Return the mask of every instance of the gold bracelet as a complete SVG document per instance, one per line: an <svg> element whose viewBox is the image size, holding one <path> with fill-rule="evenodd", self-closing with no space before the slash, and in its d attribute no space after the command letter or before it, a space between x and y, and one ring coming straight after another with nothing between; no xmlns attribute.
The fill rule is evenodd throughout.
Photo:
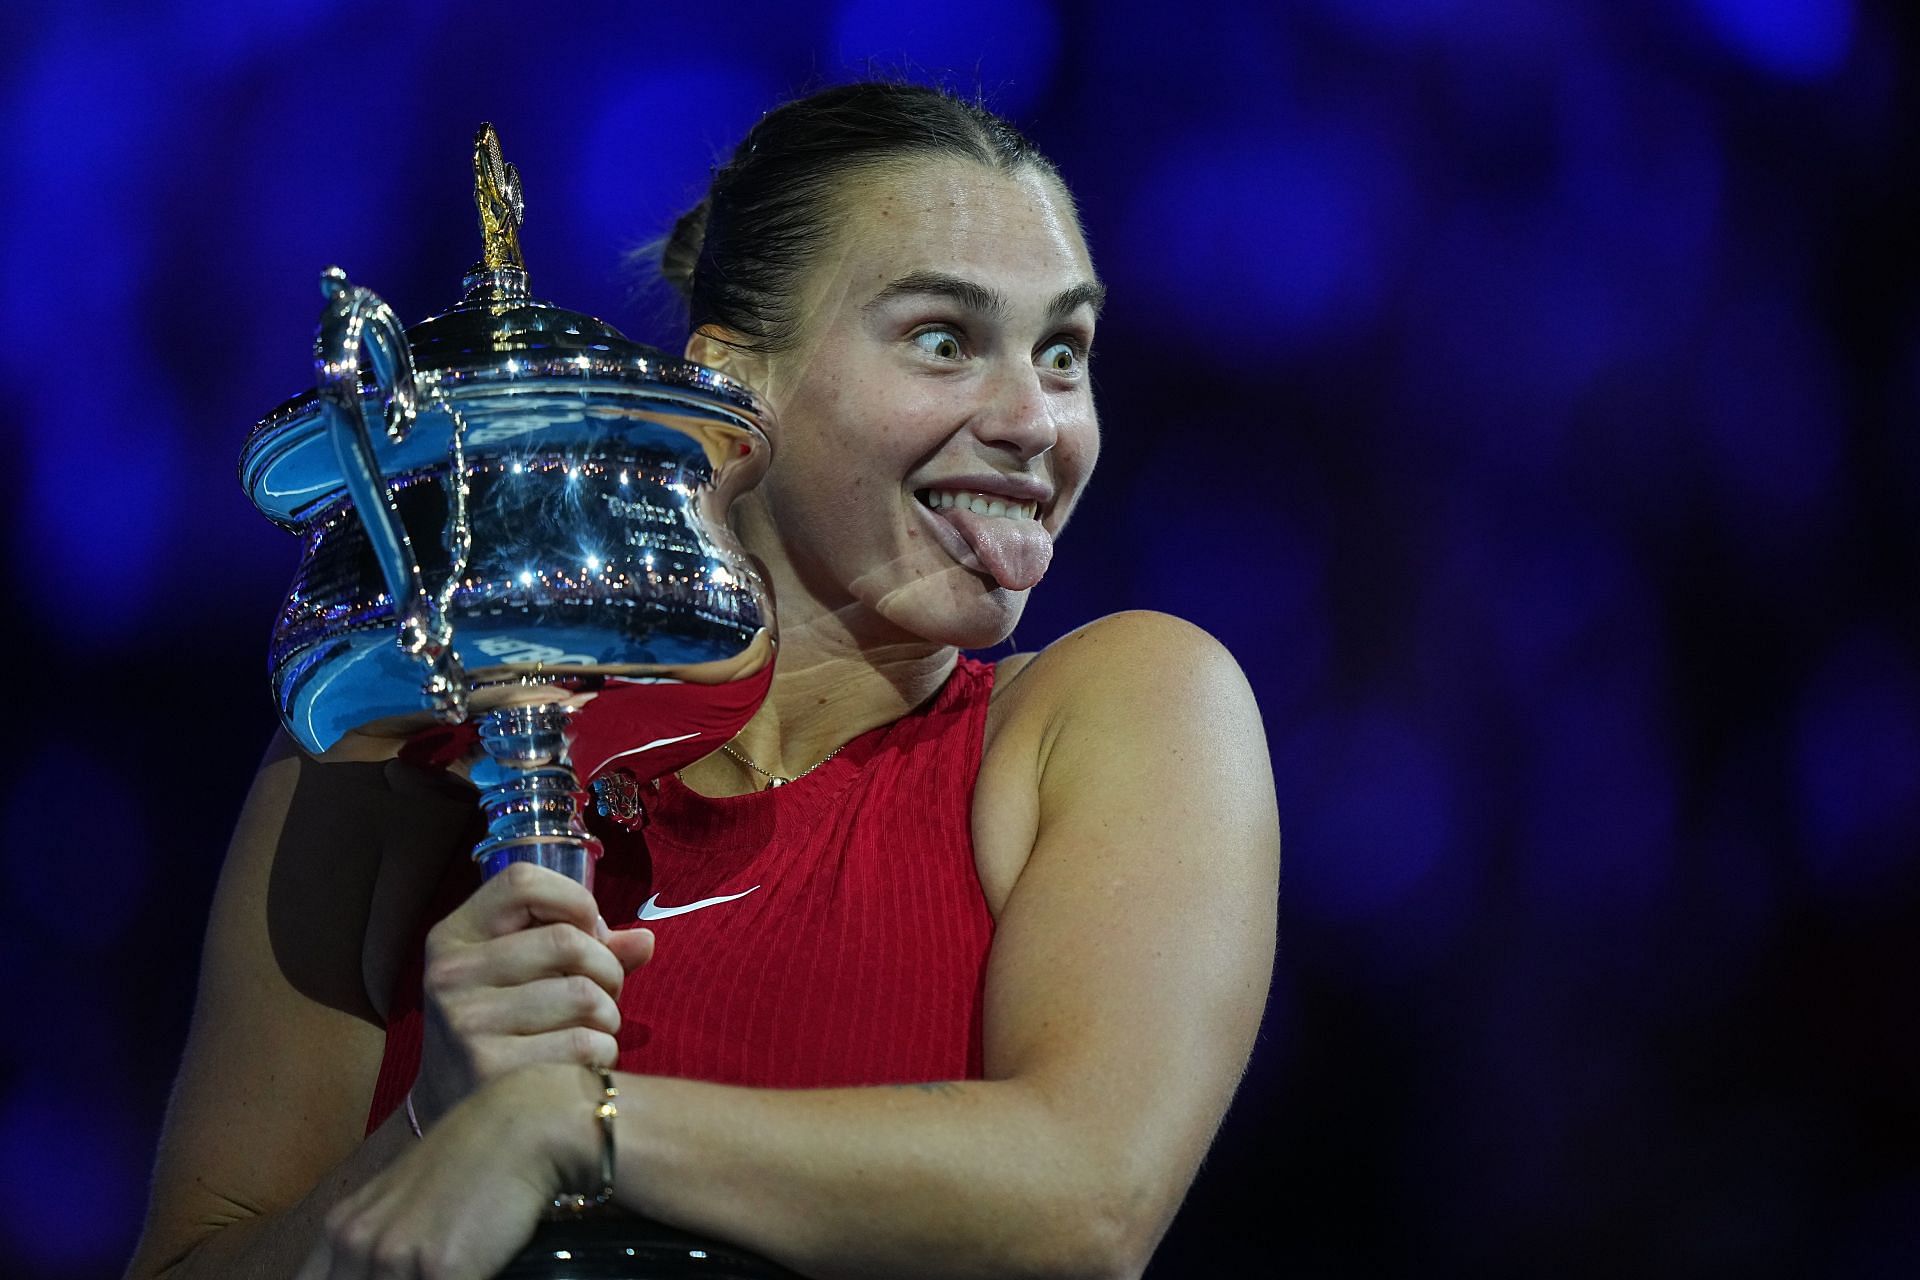
<svg viewBox="0 0 1920 1280"><path fill-rule="evenodd" d="M578 1212L607 1205L614 1197L615 1143L615 1121L618 1115L617 1100L619 1093L610 1071L600 1067L589 1067L598 1077L604 1095L595 1107L594 1115L598 1118L602 1137L599 1188L595 1194L567 1193L556 1197L553 1203L555 1209Z"/></svg>

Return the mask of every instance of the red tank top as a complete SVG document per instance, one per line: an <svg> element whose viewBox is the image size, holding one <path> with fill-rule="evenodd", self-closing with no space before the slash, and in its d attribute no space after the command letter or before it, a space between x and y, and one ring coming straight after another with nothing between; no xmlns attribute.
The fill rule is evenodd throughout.
<svg viewBox="0 0 1920 1280"><path fill-rule="evenodd" d="M964 656L939 694L915 712L854 739L826 763L793 784L736 797L703 798L670 774L643 795L647 821L639 832L589 819L607 849L596 870L596 897L610 926L653 928L658 939L654 959L628 978L621 994L620 1070L761 1087L819 1087L977 1078L982 1074L982 987L993 923L978 881L971 838L971 812L994 670ZM474 874L463 859L432 909L391 1002L385 1055L369 1116L369 1132L400 1104L418 1072L421 1039L420 956L425 930L472 891Z"/></svg>

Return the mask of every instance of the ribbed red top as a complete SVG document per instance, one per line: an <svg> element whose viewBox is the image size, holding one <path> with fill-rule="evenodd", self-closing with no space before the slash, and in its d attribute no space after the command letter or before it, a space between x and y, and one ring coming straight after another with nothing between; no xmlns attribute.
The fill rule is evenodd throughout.
<svg viewBox="0 0 1920 1280"><path fill-rule="evenodd" d="M613 927L636 927L643 903L656 912L719 898L694 910L645 921L658 938L654 960L629 977L621 996L620 1070L764 1087L816 1087L974 1078L981 1074L982 983L993 926L977 877L971 838L971 812L993 675L993 666L965 658L929 705L853 740L827 763L793 784L737 797L703 798L670 774L643 795L648 820L641 833L594 821L608 849L596 870L596 897ZM369 1118L369 1132L400 1104L418 1071L420 1048L419 947L391 1002L386 1053ZM463 868L448 883L430 915L436 920L472 890L471 872Z"/></svg>

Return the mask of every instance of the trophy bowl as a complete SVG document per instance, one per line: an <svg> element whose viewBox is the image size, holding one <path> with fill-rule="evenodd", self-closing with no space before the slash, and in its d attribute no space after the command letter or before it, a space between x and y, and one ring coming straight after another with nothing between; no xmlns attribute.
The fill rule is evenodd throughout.
<svg viewBox="0 0 1920 1280"><path fill-rule="evenodd" d="M771 675L774 634L768 588L726 523L731 501L758 481L770 461L765 412L748 389L712 370L629 341L602 321L533 298L516 234L524 211L518 178L487 125L476 140L473 169L484 251L457 306L404 331L386 303L332 267L321 278L326 303L316 344L317 387L279 405L247 437L239 478L258 509L299 538L302 559L273 629L268 668L276 704L291 736L318 755L356 730L418 721L424 709L446 724L464 723L469 693L496 684L545 684L597 694L577 713L562 703L491 710L476 725L486 756L473 767L490 831L475 855L488 875L513 861L539 861L589 884L599 846L578 818L579 793L591 782L607 813L633 785L688 763L728 740L757 708Z"/></svg>
<svg viewBox="0 0 1920 1280"><path fill-rule="evenodd" d="M242 460L242 478L257 507L300 537L302 559L272 634L269 661L274 697L291 733L316 754L372 722L422 711L423 660L397 642L415 579L452 634L470 689L534 673L722 680L768 626L767 592L724 520L728 503L764 472L769 449L747 394L709 371L626 344L614 331L573 325L554 334L530 326L556 321L535 303L504 308L515 355L504 357L473 343L448 352L442 329L496 318L470 299L407 332L414 352L474 361L414 370L422 406L403 440L381 442L374 451L407 560L407 586L396 593L381 566L382 502L368 520L341 475L321 394L312 391L276 409L250 436ZM364 404L383 395L376 386L355 391Z"/></svg>

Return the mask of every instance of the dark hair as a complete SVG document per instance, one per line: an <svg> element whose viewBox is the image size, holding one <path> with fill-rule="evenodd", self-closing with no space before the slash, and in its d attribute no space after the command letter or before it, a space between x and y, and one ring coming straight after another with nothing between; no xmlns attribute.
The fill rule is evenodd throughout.
<svg viewBox="0 0 1920 1280"><path fill-rule="evenodd" d="M706 196L678 221L659 249L660 272L687 304L689 331L713 324L732 332L738 345L758 351L777 351L793 344L800 326L793 301L799 279L834 232L841 214L835 203L847 179L913 156L955 156L1010 172L1028 166L1058 181L1058 171L1017 128L984 107L932 88L908 84L864 82L831 88L782 106L762 117L713 177Z"/></svg>

